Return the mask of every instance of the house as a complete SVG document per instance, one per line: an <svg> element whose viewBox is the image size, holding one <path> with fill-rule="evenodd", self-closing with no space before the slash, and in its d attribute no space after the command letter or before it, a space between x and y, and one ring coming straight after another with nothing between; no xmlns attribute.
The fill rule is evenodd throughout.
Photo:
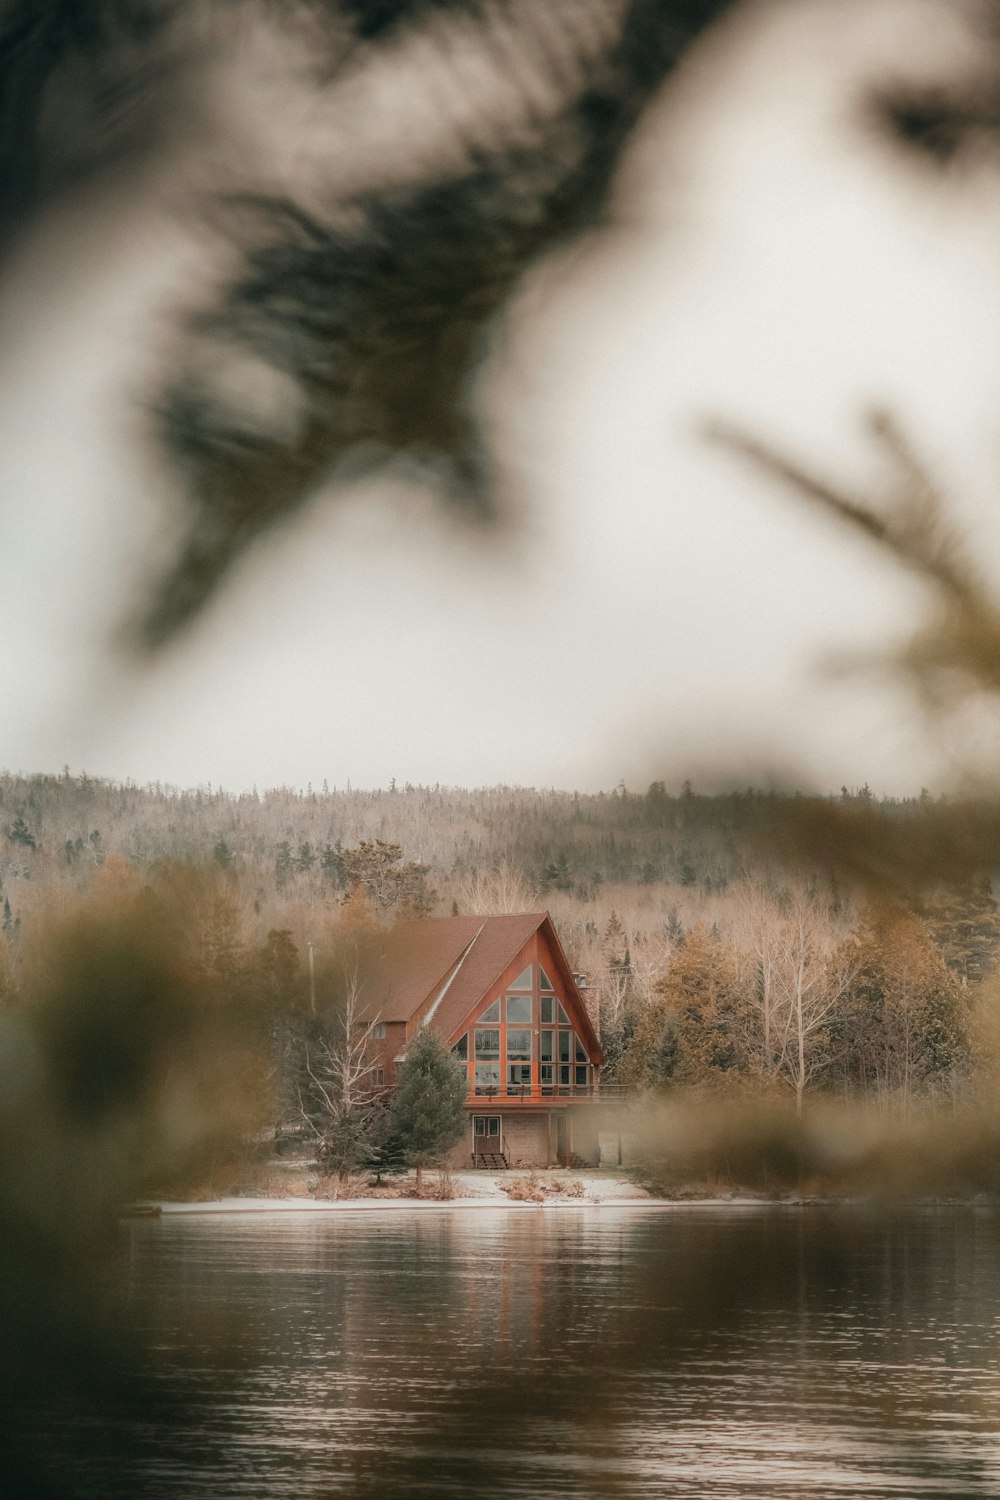
<svg viewBox="0 0 1000 1500"><path fill-rule="evenodd" d="M432 1027L449 1045L466 1070L468 1133L452 1155L453 1166L551 1165L598 1161L596 1112L593 1108L603 1056L595 1027L547 912L404 921L387 932L383 947L365 980L365 1006L383 1080L388 1087L411 1039L423 1024Z"/></svg>

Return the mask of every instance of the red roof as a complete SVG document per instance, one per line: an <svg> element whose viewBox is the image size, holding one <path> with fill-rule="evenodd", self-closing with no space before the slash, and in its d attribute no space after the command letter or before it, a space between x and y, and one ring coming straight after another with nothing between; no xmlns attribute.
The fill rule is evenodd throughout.
<svg viewBox="0 0 1000 1500"><path fill-rule="evenodd" d="M561 948L546 912L437 918L399 922L386 933L383 951L365 978L364 997L367 1013L389 1023L407 1023L428 999L433 1028L447 1038L452 1035L542 924L548 923L555 950L561 955ZM579 999L579 1009L589 1029L593 1030L565 959L564 977L567 988Z"/></svg>
<svg viewBox="0 0 1000 1500"><path fill-rule="evenodd" d="M440 989L464 952L473 944L449 992L468 993L466 1012L537 929L546 916L538 913L507 916L475 916L398 922L387 934L382 954L365 982L366 1007L386 1021L408 1021L433 990ZM444 1031L440 1015L434 1017Z"/></svg>

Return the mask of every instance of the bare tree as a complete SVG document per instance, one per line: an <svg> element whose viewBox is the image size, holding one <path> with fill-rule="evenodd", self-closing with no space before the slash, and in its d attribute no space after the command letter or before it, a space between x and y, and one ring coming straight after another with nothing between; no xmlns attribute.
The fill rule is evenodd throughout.
<svg viewBox="0 0 1000 1500"><path fill-rule="evenodd" d="M843 955L835 961L835 937L828 910L814 895L800 886L792 892L782 931L774 977L778 1001L780 1046L777 1059L777 1071L789 1079L795 1089L796 1111L801 1115L805 1086L829 1063L829 1051L825 1044L827 1028L837 1006L849 988L855 969Z"/></svg>
<svg viewBox="0 0 1000 1500"><path fill-rule="evenodd" d="M379 1080L378 1060L372 1046L376 1021L364 1018L359 980L356 971L349 976L335 1037L306 1048L305 1069L309 1082L305 1095L299 1090L299 1112L315 1138L319 1160L336 1171L340 1183L345 1182L351 1171L372 1163L385 1130L385 1090Z"/></svg>
<svg viewBox="0 0 1000 1500"><path fill-rule="evenodd" d="M475 870L460 883L459 895L462 908L470 914L485 915L510 914L531 910L535 899L531 890L518 871L504 859L487 871Z"/></svg>

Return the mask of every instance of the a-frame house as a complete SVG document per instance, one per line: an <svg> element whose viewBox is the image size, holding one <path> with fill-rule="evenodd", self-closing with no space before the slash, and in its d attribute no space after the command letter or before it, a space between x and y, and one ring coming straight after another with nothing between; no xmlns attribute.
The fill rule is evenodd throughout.
<svg viewBox="0 0 1000 1500"><path fill-rule="evenodd" d="M598 1146L594 1111L580 1108L592 1102L598 1090L602 1054L596 1029L547 912L405 921L391 929L364 985L364 1003L385 1084L389 1086L413 1036L422 1025L433 1027L467 1068L469 1135L453 1154L453 1165L546 1165L597 1162Z"/></svg>

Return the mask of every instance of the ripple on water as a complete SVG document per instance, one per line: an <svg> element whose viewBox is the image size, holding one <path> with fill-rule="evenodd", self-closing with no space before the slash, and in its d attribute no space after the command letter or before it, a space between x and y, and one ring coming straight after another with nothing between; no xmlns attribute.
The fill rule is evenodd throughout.
<svg viewBox="0 0 1000 1500"><path fill-rule="evenodd" d="M155 1393L141 1419L122 1424L80 1457L71 1415L52 1436L55 1461L80 1499L319 1500L329 1496L492 1495L546 1497L720 1497L975 1496L1000 1494L1000 1234L995 1216L951 1210L884 1215L822 1210L709 1212L566 1215L462 1214L240 1218L136 1221L128 1226L123 1269L131 1318L150 1341Z"/></svg>

